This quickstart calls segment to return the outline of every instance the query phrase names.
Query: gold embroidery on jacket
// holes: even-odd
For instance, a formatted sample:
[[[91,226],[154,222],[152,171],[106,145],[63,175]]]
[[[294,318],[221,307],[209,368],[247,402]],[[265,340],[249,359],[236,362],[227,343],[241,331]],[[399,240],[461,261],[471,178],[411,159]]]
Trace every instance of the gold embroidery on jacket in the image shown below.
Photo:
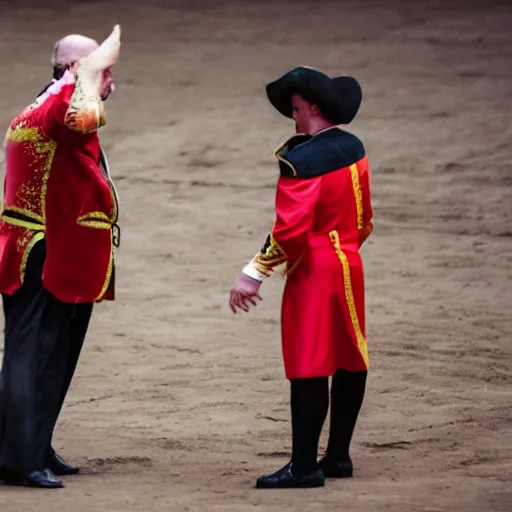
[[[338,257],[341,263],[343,271],[345,294],[351,320],[355,332],[359,350],[367,368],[369,368],[369,360],[367,342],[363,334],[360,326],[353,293],[350,272],[350,266],[347,258],[341,248],[338,232],[335,230],[329,233],[329,236]]]
[[[270,276],[274,268],[288,261],[286,255],[277,242],[272,234],[270,234],[270,242],[263,252],[259,252],[254,259],[253,264],[257,271],[266,276]]]
[[[358,168],[356,164],[352,164],[350,168],[355,199],[356,203],[357,213],[357,225],[358,229],[363,229],[363,206],[362,193],[360,185]]]
[[[7,215],[11,212],[17,213],[21,214],[39,224],[43,224],[44,222],[43,216],[40,215],[28,210],[14,206],[6,206],[4,209],[3,214]]]
[[[28,221],[10,217],[5,215],[1,215],[0,220],[6,223],[11,225],[21,227],[33,231],[44,231],[45,227],[38,223]]]
[[[103,103],[97,92],[91,86],[87,87],[88,83],[83,81],[78,73],[75,80],[75,86],[70,100],[70,104],[64,118],[64,124],[69,128],[84,134],[91,133],[106,124],[106,118]]]
[[[15,209],[20,213],[33,218],[37,217],[44,222],[47,190],[47,185],[55,153],[57,146],[57,142],[50,138],[36,127],[26,128],[23,122],[13,129],[9,128],[7,132],[5,140],[17,143],[29,142],[37,154],[43,156],[44,160],[40,168],[42,172],[41,182],[39,186],[32,186],[25,183],[20,186],[18,195],[20,200],[26,205],[26,208],[8,205],[4,205],[14,211]],[[32,209],[39,208],[41,214],[36,214]],[[38,195],[39,201],[38,205],[33,203]]]
[[[108,217],[105,213],[98,211],[94,211],[81,216],[77,220],[77,224],[82,226],[94,228],[99,229],[105,229],[110,230],[112,225],[112,219]]]

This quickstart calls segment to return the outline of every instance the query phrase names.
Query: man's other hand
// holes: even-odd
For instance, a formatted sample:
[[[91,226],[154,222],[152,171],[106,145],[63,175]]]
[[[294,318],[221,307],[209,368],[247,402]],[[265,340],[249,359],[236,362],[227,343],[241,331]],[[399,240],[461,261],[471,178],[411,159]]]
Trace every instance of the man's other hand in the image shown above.
[[[229,304],[232,311],[236,313],[238,308],[246,312],[249,312],[249,303],[256,307],[257,303],[256,300],[262,300],[259,294],[259,289],[261,285],[261,282],[250,277],[244,274],[242,274],[238,281],[231,290]]]

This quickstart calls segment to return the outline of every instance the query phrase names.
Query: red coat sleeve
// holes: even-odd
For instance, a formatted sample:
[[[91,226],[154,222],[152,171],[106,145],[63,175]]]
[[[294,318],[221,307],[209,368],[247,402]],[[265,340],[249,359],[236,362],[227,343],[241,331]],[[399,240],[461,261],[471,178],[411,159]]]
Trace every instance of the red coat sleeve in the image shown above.
[[[302,179],[281,177],[278,182],[276,196],[276,221],[272,233],[274,239],[286,256],[289,267],[294,265],[301,255],[306,244],[308,235],[313,226],[315,209],[320,193],[322,178]]]
[[[260,250],[244,269],[244,273],[258,280],[262,280],[269,276],[286,262],[288,270],[298,261],[306,244],[308,234],[313,227],[315,207],[319,196],[321,185],[321,177],[310,179],[304,179],[280,177],[277,184],[275,207],[276,211],[276,218],[274,227],[261,251]]]
[[[105,124],[105,116],[103,104],[98,94],[93,90],[88,82],[82,80],[79,73],[73,81],[69,74],[64,74],[66,75],[48,89],[50,96],[45,103],[45,127],[51,132],[58,127],[63,126],[73,131],[83,134],[87,134],[95,131]]]

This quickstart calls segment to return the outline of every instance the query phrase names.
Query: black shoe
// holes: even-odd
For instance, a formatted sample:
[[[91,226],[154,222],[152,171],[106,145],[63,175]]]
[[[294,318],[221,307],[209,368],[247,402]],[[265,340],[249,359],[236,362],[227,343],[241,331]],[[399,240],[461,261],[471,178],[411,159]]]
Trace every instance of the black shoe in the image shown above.
[[[274,488],[304,488],[323,487],[325,483],[324,473],[320,468],[306,475],[297,478],[293,473],[291,463],[289,463],[279,470],[272,474],[260,477],[256,483],[256,488],[265,488],[269,489]]]
[[[70,465],[66,463],[52,450],[50,457],[48,461],[47,466],[50,470],[52,470],[55,475],[63,476],[64,475],[73,475],[78,474],[80,470],[78,467]]]
[[[333,460],[326,456],[320,460],[319,465],[323,471],[326,478],[348,478],[353,476],[353,465],[349,456],[348,459],[337,461]]]
[[[63,488],[64,486],[61,480],[49,469],[47,468],[41,470],[37,470],[25,475],[8,474],[7,478],[3,481],[7,485],[21,486],[50,489],[55,488]]]

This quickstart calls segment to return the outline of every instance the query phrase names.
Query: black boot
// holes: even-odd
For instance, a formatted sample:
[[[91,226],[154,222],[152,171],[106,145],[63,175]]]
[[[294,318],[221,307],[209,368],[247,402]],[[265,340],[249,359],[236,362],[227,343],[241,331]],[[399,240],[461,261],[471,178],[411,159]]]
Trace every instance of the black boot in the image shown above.
[[[78,467],[70,465],[63,461],[56,453],[52,448],[49,457],[47,467],[56,475],[62,476],[65,475],[74,475],[78,474],[80,470]]]
[[[256,484],[256,488],[293,488],[320,487],[324,485],[325,477],[317,462],[318,446],[321,430],[327,414],[329,402],[328,383],[328,377],[321,377],[317,378],[291,379],[292,448],[292,461],[276,472],[259,478]]]
[[[349,456],[346,460],[331,460],[328,456],[324,456],[319,462],[319,466],[323,471],[325,476],[329,478],[348,478],[353,476],[353,468],[352,461]]]
[[[11,472],[7,470],[4,475],[4,485],[21,486],[48,489],[64,488],[64,486],[61,480],[48,468],[41,469],[25,474]]]
[[[331,418],[328,445],[325,457],[319,463],[326,477],[333,478],[342,478],[353,477],[353,467],[349,452],[350,444],[365,393],[367,371],[355,372],[349,372],[345,370],[338,370],[332,379],[331,392]]]
[[[274,473],[259,478],[256,483],[256,488],[278,489],[279,488],[306,488],[323,487],[325,482],[323,471],[321,469],[317,469],[308,474],[298,476],[293,473],[292,463],[289,463],[282,468]]]

